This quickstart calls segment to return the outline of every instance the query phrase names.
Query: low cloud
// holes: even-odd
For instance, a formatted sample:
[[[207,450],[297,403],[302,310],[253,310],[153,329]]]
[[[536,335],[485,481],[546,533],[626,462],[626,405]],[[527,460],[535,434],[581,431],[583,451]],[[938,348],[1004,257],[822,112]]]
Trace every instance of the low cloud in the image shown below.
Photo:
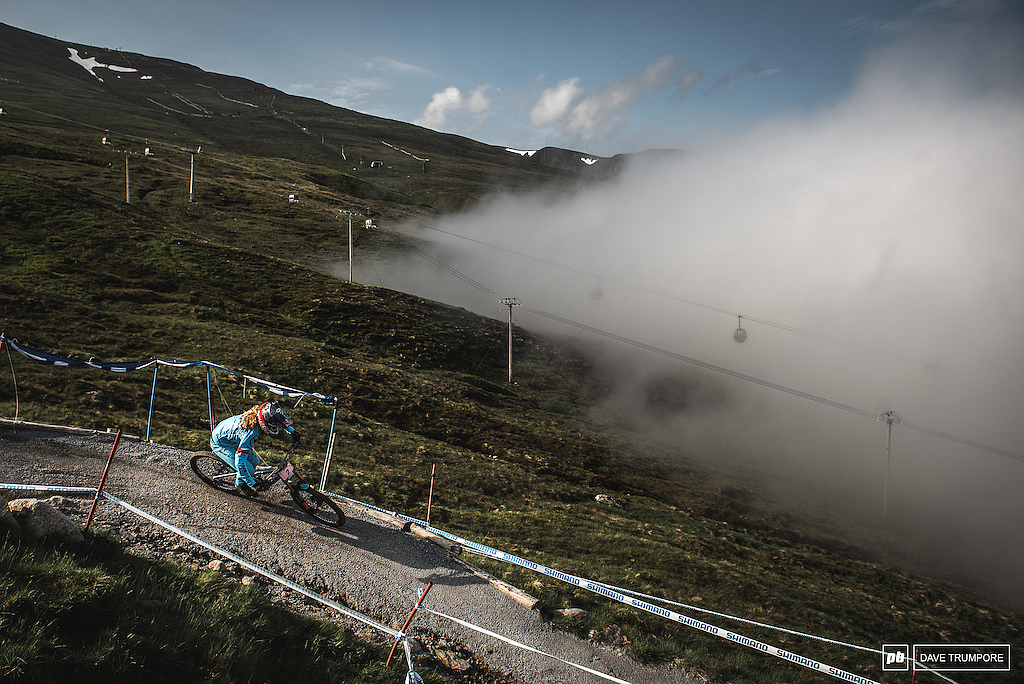
[[[853,88],[830,106],[808,114],[774,118],[677,159],[633,168],[619,180],[566,197],[502,197],[422,233],[447,263],[504,296],[517,296],[525,305],[515,312],[520,325],[583,336],[584,332],[532,313],[539,310],[834,402],[817,402],[628,348],[614,414],[671,437],[682,451],[771,483],[820,514],[879,526],[885,468],[886,427],[873,416],[895,409],[905,421],[894,427],[887,530],[906,542],[908,560],[918,544],[935,543],[948,560],[994,593],[1024,596],[1023,462],[1005,454],[1024,455],[1024,366],[1019,359],[1024,332],[1024,203],[1024,67],[1020,22],[996,15],[926,24],[876,47]],[[628,111],[630,103],[663,87],[699,81],[668,59],[591,94],[571,79],[544,93],[536,121],[593,132]],[[506,313],[496,301],[433,269],[416,270],[412,261],[384,274],[385,284],[499,317]],[[641,414],[647,404],[639,377],[666,378],[680,372],[720,401],[692,403],[673,415]],[[732,341],[738,313],[750,337],[741,345]],[[967,444],[911,427],[911,423],[965,439]],[[731,75],[758,75],[752,63]]]

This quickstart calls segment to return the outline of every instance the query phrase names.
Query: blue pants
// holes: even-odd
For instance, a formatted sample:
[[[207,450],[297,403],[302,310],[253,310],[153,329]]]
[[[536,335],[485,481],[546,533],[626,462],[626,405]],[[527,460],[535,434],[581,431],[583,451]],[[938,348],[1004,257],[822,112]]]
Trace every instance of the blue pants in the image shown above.
[[[222,443],[211,440],[210,445],[215,455],[236,470],[236,486],[243,482],[251,487],[255,485],[254,469],[260,462],[258,456],[253,452],[246,453],[237,451],[237,444]]]

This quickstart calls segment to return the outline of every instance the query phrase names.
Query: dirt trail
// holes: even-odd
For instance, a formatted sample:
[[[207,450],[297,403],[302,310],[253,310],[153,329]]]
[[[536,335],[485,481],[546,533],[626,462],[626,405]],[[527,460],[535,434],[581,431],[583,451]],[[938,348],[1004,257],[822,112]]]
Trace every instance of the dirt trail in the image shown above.
[[[276,487],[255,501],[213,490],[199,481],[188,467],[189,452],[134,440],[122,440],[106,483],[105,491],[206,541],[392,627],[399,629],[426,583],[434,582],[425,605],[565,660],[638,684],[701,681],[674,667],[645,668],[605,646],[577,639],[552,628],[541,617],[492,586],[440,547],[375,518],[359,507],[344,505],[348,521],[340,530],[318,524],[296,508],[284,488]],[[409,633],[429,646],[440,644],[467,681],[575,684],[600,682],[604,679],[467,629],[430,613],[420,612]],[[0,481],[11,484],[96,486],[113,442],[113,434],[69,435],[46,430],[0,427]],[[99,505],[92,525],[111,531],[141,552],[170,556],[181,562],[205,565],[214,554],[191,542],[178,537],[106,500]],[[259,578],[272,596],[302,610],[345,623],[374,638],[386,637],[337,612],[316,606],[293,591]],[[91,499],[70,500],[65,512],[85,518]],[[8,499],[18,496],[46,497],[50,495],[2,492]]]

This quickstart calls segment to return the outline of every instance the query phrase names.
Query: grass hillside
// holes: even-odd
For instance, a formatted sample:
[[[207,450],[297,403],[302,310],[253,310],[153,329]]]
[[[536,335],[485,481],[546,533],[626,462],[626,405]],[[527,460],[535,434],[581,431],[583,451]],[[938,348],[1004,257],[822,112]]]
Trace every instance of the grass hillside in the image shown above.
[[[571,186],[578,178],[487,145],[286,95],[254,83],[159,59],[77,46],[100,62],[134,67],[151,79],[106,76],[102,83],[68,58],[67,44],[0,26],[0,245],[0,330],[30,347],[83,359],[110,361],[150,358],[208,360],[295,387],[338,396],[337,439],[328,488],[391,509],[423,516],[432,463],[439,470],[431,521],[443,528],[561,570],[631,589],[872,648],[888,643],[1020,643],[1024,618],[961,589],[876,565],[853,543],[834,539],[771,508],[757,491],[696,467],[697,458],[590,418],[606,390],[603,369],[578,345],[514,330],[517,383],[506,382],[507,327],[503,322],[389,290],[340,281],[322,272],[323,264],[347,252],[348,225],[338,210],[356,211],[382,222],[459,210],[490,193]],[[673,660],[723,681],[817,682],[820,675],[517,569],[486,566],[541,599],[542,609],[585,607],[588,617],[559,623],[585,636],[622,633],[617,642],[642,660]],[[31,365],[16,354],[0,382],[0,417],[145,433],[152,373],[119,374]],[[205,374],[190,370],[161,369],[151,439],[196,448],[208,438]],[[880,681],[906,681],[881,675],[879,656],[716,618],[709,621]],[[304,472],[318,473],[330,426],[331,409],[307,400],[292,410],[312,447]],[[217,416],[242,410],[263,396],[234,376],[214,375]],[[382,255],[401,247],[384,232],[359,230],[356,249]],[[188,201],[189,151],[198,148],[195,201]],[[125,201],[125,149],[130,170],[130,204]],[[594,500],[605,493],[625,503],[617,508]],[[964,674],[959,682],[994,681]]]

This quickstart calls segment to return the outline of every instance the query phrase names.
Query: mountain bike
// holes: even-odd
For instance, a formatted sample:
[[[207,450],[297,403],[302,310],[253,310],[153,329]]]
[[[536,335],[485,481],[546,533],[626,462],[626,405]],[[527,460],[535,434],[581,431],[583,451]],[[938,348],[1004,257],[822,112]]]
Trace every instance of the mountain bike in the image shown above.
[[[303,479],[291,461],[290,449],[278,466],[263,465],[255,467],[254,476],[256,482],[253,488],[258,492],[266,491],[279,481],[284,483],[295,503],[305,512],[315,519],[330,526],[341,527],[347,519],[338,504],[331,498]],[[212,451],[196,452],[190,460],[190,467],[197,476],[208,485],[221,491],[242,495],[235,485],[236,469],[217,456]]]

